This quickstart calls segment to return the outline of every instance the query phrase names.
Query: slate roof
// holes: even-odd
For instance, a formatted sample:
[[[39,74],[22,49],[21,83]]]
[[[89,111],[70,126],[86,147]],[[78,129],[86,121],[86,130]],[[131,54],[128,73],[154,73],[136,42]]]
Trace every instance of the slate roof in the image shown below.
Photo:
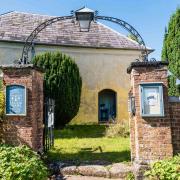
[[[91,27],[89,32],[81,32],[80,33],[78,23],[71,20],[63,20],[65,21],[60,21],[53,24],[47,27],[42,31],[38,35],[37,40],[36,38],[35,43],[57,45],[88,47],[99,48],[110,48],[131,49],[142,49],[142,47],[136,42],[119,33],[104,25],[100,23],[91,23]],[[50,16],[34,14],[18,12],[14,11],[15,12],[10,12],[6,14],[0,15],[0,41],[7,41],[24,42],[29,35],[38,25],[46,20],[54,17],[55,16]]]

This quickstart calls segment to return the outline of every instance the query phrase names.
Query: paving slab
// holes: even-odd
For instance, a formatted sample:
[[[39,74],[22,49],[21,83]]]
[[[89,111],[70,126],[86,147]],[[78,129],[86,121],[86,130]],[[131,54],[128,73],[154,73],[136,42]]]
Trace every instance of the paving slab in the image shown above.
[[[78,168],[78,172],[80,175],[89,176],[104,177],[109,177],[109,173],[107,169],[103,166],[99,165],[87,165],[83,166],[79,166]]]
[[[78,174],[78,171],[76,166],[66,166],[68,167],[64,167],[60,169],[60,173],[63,175],[73,175]]]
[[[124,179],[123,178],[125,179],[128,174],[128,173],[133,172],[133,171],[132,167],[122,163],[115,163],[115,165],[114,163],[110,169],[109,168],[110,176],[111,177],[116,178],[120,178]]]

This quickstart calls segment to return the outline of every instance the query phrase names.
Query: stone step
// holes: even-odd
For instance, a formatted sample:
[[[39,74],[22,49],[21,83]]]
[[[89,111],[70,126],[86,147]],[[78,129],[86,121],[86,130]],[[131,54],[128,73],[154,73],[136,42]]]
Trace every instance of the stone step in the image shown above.
[[[97,177],[87,176],[73,175],[68,175],[70,176],[65,176],[64,179],[67,180],[109,180],[109,178]],[[118,180],[116,179],[110,179],[113,180]],[[122,179],[117,179],[120,180]]]
[[[75,175],[68,175],[64,176],[56,176],[55,178],[55,176],[48,179],[49,180],[109,180],[110,179],[108,178],[98,177],[87,176]],[[113,179],[111,178],[110,180],[116,180],[117,179]],[[123,180],[124,179],[118,179],[118,180]]]
[[[93,177],[94,177],[113,178],[121,180],[126,179],[126,178],[128,174],[133,172],[133,171],[132,167],[126,164],[121,163],[118,163],[107,166],[99,165],[85,165],[73,166],[69,166],[61,167],[60,170],[60,174],[64,176],[71,175],[80,175],[84,177],[86,176]]]

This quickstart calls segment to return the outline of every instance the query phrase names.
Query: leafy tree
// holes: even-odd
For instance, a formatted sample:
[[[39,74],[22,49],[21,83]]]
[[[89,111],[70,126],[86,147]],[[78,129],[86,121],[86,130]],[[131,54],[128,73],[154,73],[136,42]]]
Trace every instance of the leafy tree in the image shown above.
[[[180,79],[180,8],[177,8],[176,12],[171,16],[168,26],[168,31],[166,28],[165,32],[163,45],[162,54],[162,59],[164,60],[168,60],[169,62],[168,70],[169,68],[169,70],[173,75],[169,77],[169,95],[180,96],[180,87],[176,85],[176,80],[177,78]]]
[[[33,58],[33,63],[37,66],[43,68],[45,71],[45,77],[44,75],[45,83],[45,96],[47,96],[51,97],[55,99],[55,125],[56,127],[63,126],[69,122],[77,113],[79,109],[81,93],[82,82],[78,67],[71,57],[68,56],[59,52],[47,52],[43,54],[35,56],[34,60]]]

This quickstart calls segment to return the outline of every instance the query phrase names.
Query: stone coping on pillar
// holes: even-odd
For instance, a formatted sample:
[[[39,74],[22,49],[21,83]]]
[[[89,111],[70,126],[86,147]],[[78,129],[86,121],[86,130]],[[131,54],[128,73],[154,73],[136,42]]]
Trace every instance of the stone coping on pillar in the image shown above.
[[[168,99],[169,102],[175,102],[180,103],[180,97],[176,96],[169,96]]]
[[[45,72],[44,71],[42,68],[38,67],[33,64],[3,64],[5,65],[1,65],[0,68],[0,69],[4,70],[11,69],[34,69],[41,72]]]
[[[155,67],[166,66],[170,63],[167,61],[150,61],[142,62],[136,61],[138,62],[132,62],[128,68],[127,69],[127,73],[130,74],[132,69],[135,67]]]

